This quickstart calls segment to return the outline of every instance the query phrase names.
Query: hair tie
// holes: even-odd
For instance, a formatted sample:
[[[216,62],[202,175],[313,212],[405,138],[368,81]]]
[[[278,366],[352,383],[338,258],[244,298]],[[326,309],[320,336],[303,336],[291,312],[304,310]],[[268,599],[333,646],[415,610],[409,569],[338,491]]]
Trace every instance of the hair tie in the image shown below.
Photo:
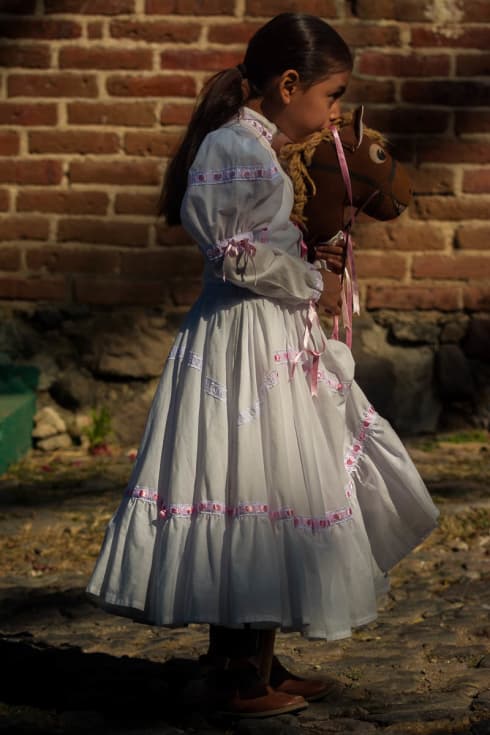
[[[243,63],[239,63],[236,67],[243,79],[246,79],[247,77],[247,71],[245,66]]]

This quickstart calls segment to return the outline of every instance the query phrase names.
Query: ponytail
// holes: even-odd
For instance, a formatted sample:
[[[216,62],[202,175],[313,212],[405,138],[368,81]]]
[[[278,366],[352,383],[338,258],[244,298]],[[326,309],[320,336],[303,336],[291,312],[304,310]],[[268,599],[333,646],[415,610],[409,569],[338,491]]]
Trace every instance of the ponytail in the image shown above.
[[[242,69],[235,67],[216,73],[206,84],[202,92],[184,137],[175,155],[167,167],[158,207],[158,214],[166,216],[168,225],[180,224],[180,209],[187,185],[188,173],[200,145],[207,134],[221,126],[229,120],[238,112],[244,101]]]

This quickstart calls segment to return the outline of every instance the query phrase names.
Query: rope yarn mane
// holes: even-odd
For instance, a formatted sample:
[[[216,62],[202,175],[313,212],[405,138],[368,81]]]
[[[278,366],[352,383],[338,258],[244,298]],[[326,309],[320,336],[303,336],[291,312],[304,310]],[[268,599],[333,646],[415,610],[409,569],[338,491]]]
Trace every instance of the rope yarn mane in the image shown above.
[[[316,194],[316,186],[307,169],[311,164],[313,156],[319,144],[324,141],[328,141],[333,144],[333,133],[327,128],[311,135],[305,141],[285,145],[281,150],[280,157],[281,163],[292,180],[294,192],[294,204],[291,214],[291,220],[301,226],[306,226],[306,218],[303,213],[308,199]],[[379,132],[364,126],[363,132],[366,137],[382,146],[386,146],[388,140]],[[339,130],[350,125],[352,121],[352,114],[347,114],[334,123]]]

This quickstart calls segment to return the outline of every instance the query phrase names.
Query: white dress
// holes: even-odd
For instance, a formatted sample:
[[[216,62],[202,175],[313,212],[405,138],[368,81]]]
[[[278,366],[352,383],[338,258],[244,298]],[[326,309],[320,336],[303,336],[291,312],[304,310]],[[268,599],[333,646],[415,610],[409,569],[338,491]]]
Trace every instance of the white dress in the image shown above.
[[[294,201],[291,182],[281,169],[270,142],[275,126],[258,114],[244,107],[237,118],[205,137],[193,164],[181,213],[183,224],[206,256],[203,290],[184,322],[163,370],[127,490],[109,526],[87,592],[109,611],[157,625],[179,626],[194,622],[236,627],[246,624],[299,631],[308,638],[340,639],[376,617],[376,597],[387,589],[387,571],[434,529],[438,513],[417,471],[391,426],[377,414],[354,380],[354,362],[349,349],[341,342],[328,340],[316,321],[305,351],[303,339],[311,302],[321,291],[321,274],[300,257],[301,234],[288,218]],[[320,349],[325,339],[325,347],[315,371],[313,346]],[[318,381],[317,395],[313,395],[315,374]]]

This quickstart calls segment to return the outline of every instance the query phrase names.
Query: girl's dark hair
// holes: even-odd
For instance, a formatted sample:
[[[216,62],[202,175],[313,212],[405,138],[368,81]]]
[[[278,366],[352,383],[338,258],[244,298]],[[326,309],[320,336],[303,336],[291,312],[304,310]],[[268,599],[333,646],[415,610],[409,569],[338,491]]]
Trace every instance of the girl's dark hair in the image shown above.
[[[287,69],[294,69],[298,72],[301,85],[306,88],[335,73],[352,69],[352,57],[348,47],[334,29],[318,17],[299,13],[283,13],[274,18],[258,30],[249,42],[243,64],[216,74],[205,85],[197,104],[185,135],[174,157],[167,168],[159,204],[159,214],[165,215],[169,225],[180,223],[180,207],[186,190],[188,171],[205,136],[231,119],[245,102],[243,90],[243,77],[248,80],[251,98],[262,96],[273,78],[279,76]]]

